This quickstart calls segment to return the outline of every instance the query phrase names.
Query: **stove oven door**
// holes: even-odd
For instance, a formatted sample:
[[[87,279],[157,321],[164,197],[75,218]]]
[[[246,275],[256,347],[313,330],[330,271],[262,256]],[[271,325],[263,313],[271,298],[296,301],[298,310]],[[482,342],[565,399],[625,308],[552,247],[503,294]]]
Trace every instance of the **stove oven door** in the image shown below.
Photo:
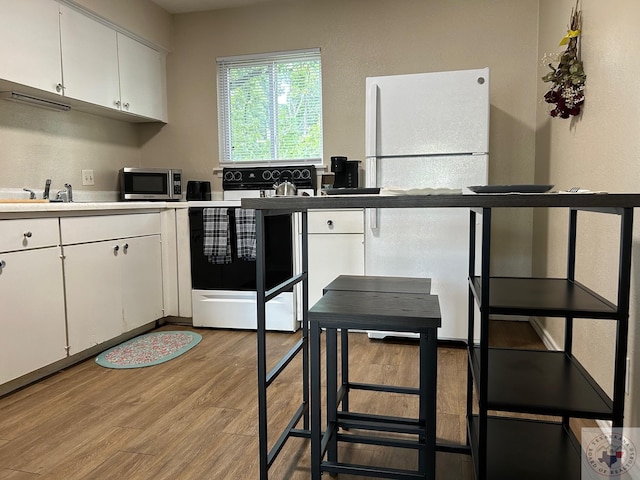
[[[235,208],[228,208],[231,251],[231,264],[211,264],[204,252],[204,239],[203,208],[193,207],[189,208],[191,264],[193,321],[194,326],[225,328],[256,329],[256,262],[237,258],[235,222]],[[290,216],[276,216],[265,218],[265,239],[266,287],[270,289],[293,276],[293,234]],[[293,290],[283,293],[267,304],[267,330],[295,331],[298,327],[294,311]]]

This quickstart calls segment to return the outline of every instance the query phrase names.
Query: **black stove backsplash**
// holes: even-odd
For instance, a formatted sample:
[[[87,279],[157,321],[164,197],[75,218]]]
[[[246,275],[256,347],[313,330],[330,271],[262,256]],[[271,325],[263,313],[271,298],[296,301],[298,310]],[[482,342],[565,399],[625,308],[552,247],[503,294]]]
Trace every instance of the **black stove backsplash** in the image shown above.
[[[223,168],[223,180],[222,184],[223,190],[268,190],[273,189],[274,184],[287,180],[295,185],[298,189],[303,188],[311,188],[316,190],[317,181],[315,165],[309,166],[273,167],[251,167],[247,168],[239,167],[227,167]]]

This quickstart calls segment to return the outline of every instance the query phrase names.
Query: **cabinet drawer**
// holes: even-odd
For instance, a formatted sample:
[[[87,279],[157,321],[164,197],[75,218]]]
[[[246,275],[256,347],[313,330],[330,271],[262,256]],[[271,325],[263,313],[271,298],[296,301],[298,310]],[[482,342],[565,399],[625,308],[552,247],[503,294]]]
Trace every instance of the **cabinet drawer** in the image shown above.
[[[132,214],[78,217],[65,217],[60,219],[61,225],[61,238],[64,245],[130,237],[156,234],[160,234],[161,226],[159,213],[149,213],[147,214]]]
[[[361,233],[364,233],[364,218],[362,208],[355,210],[314,210],[308,212],[308,233],[313,234]]]
[[[0,252],[14,251],[53,246],[57,246],[59,243],[58,218],[39,218],[37,219],[28,219],[2,220],[0,223]]]

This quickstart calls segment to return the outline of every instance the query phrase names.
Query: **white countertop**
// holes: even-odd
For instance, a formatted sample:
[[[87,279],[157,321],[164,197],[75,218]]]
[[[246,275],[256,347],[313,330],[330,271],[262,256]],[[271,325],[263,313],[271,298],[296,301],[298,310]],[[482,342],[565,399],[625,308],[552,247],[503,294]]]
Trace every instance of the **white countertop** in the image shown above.
[[[39,202],[9,203],[0,203],[0,216],[13,217],[17,214],[27,214],[31,217],[41,214],[45,215],[66,213],[71,214],[76,212],[83,213],[114,211],[125,213],[130,211],[161,210],[174,208],[187,208],[187,202],[164,202],[142,201],[133,201],[129,202],[72,202],[68,203],[56,202],[43,203]]]

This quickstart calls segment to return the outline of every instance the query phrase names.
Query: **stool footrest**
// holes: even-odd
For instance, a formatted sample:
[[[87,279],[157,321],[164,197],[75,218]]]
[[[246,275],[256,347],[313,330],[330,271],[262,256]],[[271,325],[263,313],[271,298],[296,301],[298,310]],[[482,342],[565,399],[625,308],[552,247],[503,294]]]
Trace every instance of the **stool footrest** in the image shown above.
[[[414,387],[405,387],[388,385],[374,384],[364,383],[350,382],[344,386],[350,389],[374,391],[393,393],[406,394],[412,394],[419,395],[420,393],[419,389]]]
[[[353,464],[347,464],[336,462],[322,462],[322,470],[330,473],[358,475],[378,478],[382,478],[402,480],[424,480],[425,474],[409,470],[385,468]]]
[[[345,429],[355,429],[379,431],[414,434],[425,434],[425,428],[418,420],[404,417],[387,416],[368,414],[362,414],[350,412],[338,412],[337,419],[337,425]]]
[[[349,443],[366,444],[371,445],[392,447],[399,448],[415,449],[424,448],[424,443],[421,443],[417,440],[397,438],[377,436],[354,434],[345,434],[339,433],[337,436],[338,441]]]

